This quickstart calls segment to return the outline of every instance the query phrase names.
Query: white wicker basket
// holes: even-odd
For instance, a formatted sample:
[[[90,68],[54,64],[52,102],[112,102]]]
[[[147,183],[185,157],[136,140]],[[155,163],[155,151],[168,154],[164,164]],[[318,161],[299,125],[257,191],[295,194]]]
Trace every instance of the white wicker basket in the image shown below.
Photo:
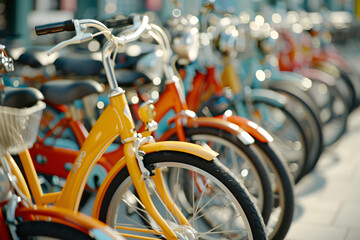
[[[31,148],[36,140],[43,109],[46,107],[46,104],[40,101],[37,104],[29,108],[20,109],[0,106],[0,146],[6,149],[9,153],[13,154],[17,154],[23,151],[27,148]]]

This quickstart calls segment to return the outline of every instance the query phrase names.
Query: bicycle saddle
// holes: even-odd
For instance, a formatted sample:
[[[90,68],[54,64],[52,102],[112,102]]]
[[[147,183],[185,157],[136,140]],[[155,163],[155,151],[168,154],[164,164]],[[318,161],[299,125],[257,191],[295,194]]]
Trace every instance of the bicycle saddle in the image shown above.
[[[152,83],[149,77],[142,73],[131,69],[117,69],[116,71],[115,69],[115,74],[117,81],[118,85],[125,88],[132,87],[139,87],[144,84],[148,83]],[[107,83],[105,74],[101,74],[101,78],[103,81],[103,83]]]
[[[23,108],[30,107],[36,104],[39,100],[43,100],[44,98],[43,94],[38,90],[34,88],[26,87],[28,88],[21,88],[5,87],[5,95],[3,103],[4,106],[16,108]]]
[[[86,76],[99,75],[101,70],[103,69],[103,65],[102,62],[97,60],[85,58],[76,58],[64,57],[60,57],[55,60],[54,64],[57,70],[60,71],[61,75],[65,75],[74,74],[80,76]]]
[[[36,68],[42,67],[42,65],[36,58],[33,54],[29,52],[24,52],[26,53],[21,54],[17,61],[19,63],[30,66]]]
[[[88,95],[95,93],[100,93],[104,90],[102,86],[97,82],[92,80],[57,80],[53,81],[47,82],[40,87],[40,90],[44,96],[46,100],[57,105],[73,103],[72,102],[77,99],[80,99]]]
[[[139,42],[134,42],[133,44],[129,44],[129,45],[125,47],[125,52],[117,53],[116,59],[115,62],[116,63],[115,68],[117,69],[121,68],[122,70],[123,68],[130,69],[134,69],[136,65],[136,64],[141,58],[155,50],[156,45]]]

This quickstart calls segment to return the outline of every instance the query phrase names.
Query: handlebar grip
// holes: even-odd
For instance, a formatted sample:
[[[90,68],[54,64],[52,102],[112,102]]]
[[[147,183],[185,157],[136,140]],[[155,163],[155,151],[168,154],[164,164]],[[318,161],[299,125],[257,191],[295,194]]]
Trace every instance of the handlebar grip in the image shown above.
[[[112,19],[106,20],[104,23],[106,27],[111,28],[116,28],[125,27],[133,24],[133,21],[134,17],[132,16],[130,16],[126,18],[116,19],[117,20]]]
[[[35,27],[35,31],[38,36],[42,35],[59,32],[66,31],[75,31],[75,27],[73,21],[74,20],[66,20],[68,21],[52,23],[38,26]]]

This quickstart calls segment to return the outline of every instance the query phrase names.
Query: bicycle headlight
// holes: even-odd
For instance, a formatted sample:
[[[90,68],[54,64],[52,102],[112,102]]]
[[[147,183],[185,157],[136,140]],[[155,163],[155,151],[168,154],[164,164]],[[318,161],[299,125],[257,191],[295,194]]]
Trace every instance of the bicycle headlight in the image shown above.
[[[141,120],[145,123],[148,123],[153,121],[155,117],[156,113],[156,110],[154,104],[153,106],[153,101],[147,101],[142,104],[141,105],[138,111],[139,116]]]

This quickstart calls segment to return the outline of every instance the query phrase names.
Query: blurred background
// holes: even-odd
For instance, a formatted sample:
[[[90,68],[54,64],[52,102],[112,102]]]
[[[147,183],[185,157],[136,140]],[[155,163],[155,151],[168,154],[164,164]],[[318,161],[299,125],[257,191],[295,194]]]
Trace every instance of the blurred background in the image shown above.
[[[83,58],[88,58],[89,49],[93,59],[101,60],[99,52],[102,43],[98,38],[91,41],[75,47],[62,50],[48,57],[46,52],[50,47],[74,34],[70,32],[65,32],[38,37],[33,29],[38,25],[62,21],[70,19],[94,19],[103,20],[120,15],[128,16],[133,13],[145,13],[156,23],[163,26],[171,16],[192,14],[198,16],[203,2],[210,2],[215,5],[217,10],[237,14],[244,11],[249,11],[254,13],[263,11],[265,7],[270,5],[274,8],[292,11],[301,11],[324,13],[328,11],[335,11],[343,13],[339,15],[342,19],[330,19],[333,24],[332,33],[332,41],[356,73],[356,80],[360,80],[359,58],[360,50],[359,46],[360,32],[360,0],[0,0],[0,44],[5,45],[10,56],[16,61],[20,55],[29,49],[35,49],[34,55],[46,69],[49,76],[55,72],[55,67],[51,65],[59,55],[79,55]],[[298,239],[344,239],[348,240],[360,239],[359,223],[360,219],[360,210],[358,203],[360,196],[359,188],[355,185],[359,182],[350,178],[350,172],[360,179],[360,166],[353,156],[358,155],[353,151],[358,149],[360,122],[360,112],[358,108],[347,133],[348,139],[333,147],[322,156],[322,164],[324,171],[318,170],[313,173],[298,187],[296,192],[297,204],[292,231],[288,233],[289,240]],[[22,75],[27,76],[37,75],[39,69],[29,69],[24,66]],[[128,48],[128,56],[135,56],[142,53],[135,48]],[[151,91],[151,96],[154,100],[160,95],[156,85]],[[346,203],[350,199],[357,202],[347,207]],[[340,190],[349,190],[343,194],[335,194]],[[352,160],[352,163],[338,161],[341,159]],[[20,81],[14,80],[13,85],[18,86]],[[356,90],[360,89],[360,81],[355,81],[358,85]],[[339,182],[338,174],[345,183]],[[134,97],[137,91],[129,92],[129,96],[134,93]],[[350,228],[356,229],[351,233]],[[339,167],[346,170],[339,171]],[[337,236],[334,231],[340,232]],[[149,62],[154,62],[152,57]],[[338,201],[335,197],[342,198]],[[20,69],[16,64],[16,70]],[[355,236],[346,238],[343,236]],[[332,181],[336,184],[331,186]]]
[[[28,47],[34,44],[43,45],[43,37],[41,43],[33,40],[37,40],[33,30],[35,25],[66,20],[72,18],[90,18],[102,20],[121,14],[126,15],[136,12],[145,12],[150,11],[154,13],[156,17],[163,21],[169,18],[174,8],[180,8],[183,13],[189,13],[197,15],[203,0],[179,0],[177,1],[169,0],[73,0],[0,0],[0,38],[4,41],[11,41],[11,43]],[[223,0],[217,0],[213,3],[220,9],[235,13],[246,10],[258,11],[265,3],[285,7],[289,10],[303,9],[309,11],[320,11],[325,8],[332,11],[346,11],[355,16],[360,16],[359,0],[249,0],[245,1]]]

